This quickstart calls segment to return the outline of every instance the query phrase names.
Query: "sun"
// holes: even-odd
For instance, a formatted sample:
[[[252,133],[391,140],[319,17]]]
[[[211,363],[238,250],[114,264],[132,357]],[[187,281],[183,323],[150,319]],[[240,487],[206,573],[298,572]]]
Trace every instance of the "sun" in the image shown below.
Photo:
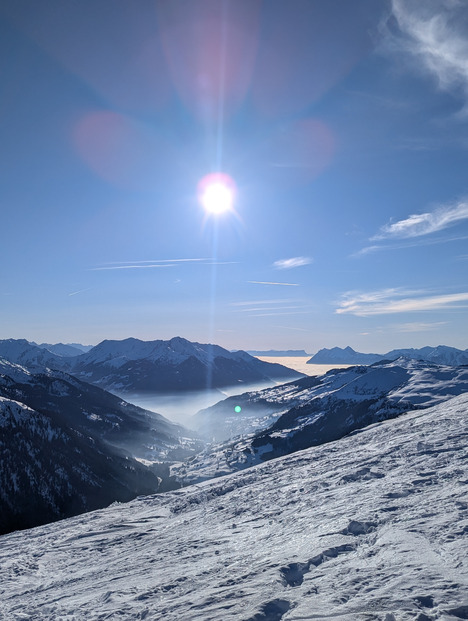
[[[233,179],[228,175],[224,173],[210,173],[201,179],[198,188],[198,197],[201,204],[207,214],[215,215],[219,215],[233,210],[235,195],[235,185]]]

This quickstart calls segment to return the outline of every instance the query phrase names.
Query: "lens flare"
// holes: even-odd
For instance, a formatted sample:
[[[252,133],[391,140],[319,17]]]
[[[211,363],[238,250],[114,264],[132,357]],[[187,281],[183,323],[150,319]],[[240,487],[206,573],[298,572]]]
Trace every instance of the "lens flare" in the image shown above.
[[[198,195],[199,201],[207,213],[216,216],[233,210],[235,195],[235,185],[233,179],[228,175],[224,173],[210,173],[201,179],[198,188]]]

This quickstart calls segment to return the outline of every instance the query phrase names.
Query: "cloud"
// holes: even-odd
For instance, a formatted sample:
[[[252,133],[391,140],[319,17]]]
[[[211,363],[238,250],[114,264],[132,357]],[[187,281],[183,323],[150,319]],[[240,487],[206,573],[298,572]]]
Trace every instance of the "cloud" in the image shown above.
[[[266,310],[270,310],[264,306],[251,306],[247,307],[241,308],[235,311],[236,312],[242,313],[243,312],[247,313],[252,312],[263,312]],[[304,306],[303,305],[299,306],[295,305],[291,305],[293,306],[282,306],[276,307],[275,311],[276,310],[296,310],[300,308],[304,308]]]
[[[91,268],[91,271],[120,270],[139,269],[161,268],[166,267],[174,267],[176,264],[151,264],[149,263],[144,265],[138,264],[117,265],[111,266],[104,266]]]
[[[430,323],[420,322],[410,322],[395,326],[396,331],[406,333],[422,332],[431,331],[439,328],[444,325],[447,325],[447,322],[434,322]]]
[[[267,305],[271,305],[289,303],[295,300],[291,298],[287,298],[285,299],[281,299],[259,300],[253,300],[233,302],[229,306],[246,306]]]
[[[425,72],[432,74],[436,78],[440,89],[454,93],[461,92],[464,99],[464,111],[468,114],[468,39],[466,35],[467,19],[466,0],[392,0],[392,13],[399,27],[398,44],[407,52],[414,56],[417,61],[417,67],[423,68]]]
[[[385,289],[378,291],[363,293],[349,292],[344,295],[342,300],[335,312],[339,314],[349,314],[364,317],[387,314],[444,310],[468,307],[468,292],[440,295],[428,295],[427,293],[400,289]]]
[[[279,312],[269,312],[257,313],[250,315],[253,317],[260,317],[279,316],[296,315],[303,314],[307,314],[311,311],[307,310],[302,310],[304,311],[300,311],[290,312],[292,311],[283,312],[277,311]]]
[[[169,267],[174,267],[179,264],[195,263],[205,265],[219,265],[232,264],[237,262],[220,261],[210,258],[188,258],[184,259],[167,259],[143,261],[123,262],[114,262],[106,264],[102,266],[91,268],[91,271],[114,270],[145,269],[149,269]]]
[[[309,313],[310,309],[308,305],[303,304],[300,300],[288,299],[276,299],[272,300],[268,300],[244,302],[235,302],[229,306],[237,307],[231,312],[240,313],[244,313],[252,317],[259,317],[302,314]]]
[[[274,326],[274,328],[281,329],[283,329],[297,331],[309,333],[314,333],[316,332],[312,329],[308,329],[295,326],[279,325],[278,326]]]
[[[313,261],[313,259],[308,257],[294,257],[292,258],[275,261],[273,265],[276,269],[290,269],[311,264]]]
[[[86,292],[90,290],[90,288],[87,288],[79,290],[69,293],[68,296],[73,296]]]
[[[248,283],[253,284],[267,285],[278,286],[301,286],[297,283],[292,283],[278,282],[258,281],[247,281]]]
[[[383,226],[378,234],[371,238],[371,240],[380,240],[392,238],[405,239],[419,237],[438,232],[464,220],[468,220],[468,201],[464,200],[454,205],[447,205],[439,207],[433,211],[420,214],[413,214],[402,220],[392,223]]]

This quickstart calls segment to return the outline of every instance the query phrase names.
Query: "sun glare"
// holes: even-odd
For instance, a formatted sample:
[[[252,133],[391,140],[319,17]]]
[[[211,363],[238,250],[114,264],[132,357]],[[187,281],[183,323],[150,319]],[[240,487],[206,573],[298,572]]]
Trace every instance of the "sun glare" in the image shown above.
[[[217,215],[233,210],[235,194],[235,186],[233,180],[229,175],[222,173],[211,173],[203,178],[200,182],[198,192],[199,200],[204,209],[208,214]]]

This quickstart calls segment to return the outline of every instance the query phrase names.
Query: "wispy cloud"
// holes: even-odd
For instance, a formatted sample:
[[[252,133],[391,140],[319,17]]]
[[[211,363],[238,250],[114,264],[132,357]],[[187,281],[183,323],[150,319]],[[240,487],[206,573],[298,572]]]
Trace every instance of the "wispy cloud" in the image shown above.
[[[100,266],[99,267],[89,268],[93,271],[119,270],[143,269],[147,269],[171,267],[175,267],[175,264],[147,264],[143,265],[137,264],[128,264],[126,265]]]
[[[230,306],[240,307],[247,306],[268,305],[281,304],[293,302],[294,300],[290,298],[280,299],[256,300],[252,300],[232,302]]]
[[[392,11],[398,25],[400,32],[397,38],[398,45],[417,59],[417,67],[435,76],[440,89],[461,94],[464,100],[463,107],[464,113],[468,114],[468,39],[466,35],[466,0],[392,0]]]
[[[310,312],[310,307],[299,300],[289,299],[275,299],[268,300],[237,302],[231,304],[234,313],[241,313],[253,317],[259,317],[304,314]]]
[[[69,293],[68,296],[73,296],[86,292],[90,290],[90,288],[87,288],[79,290]]]
[[[261,312],[265,311],[265,306],[250,306],[248,307],[240,308],[235,311],[236,312],[242,313],[257,312],[257,311]],[[275,307],[278,309],[279,307],[282,311],[287,310],[296,310],[300,308],[304,308],[303,305],[299,306],[295,305],[290,305],[292,306],[287,306]]]
[[[406,248],[427,246],[466,240],[468,239],[468,235],[457,235],[455,236],[438,236],[434,238],[422,236],[417,238],[405,239],[398,240],[398,243],[389,243],[388,239],[382,241],[387,242],[365,247],[350,256],[356,258],[379,251],[386,250],[398,250]],[[464,257],[457,257],[460,259]]]
[[[410,323],[399,324],[394,327],[397,332],[407,333],[422,332],[432,331],[437,329],[444,325],[447,325],[447,322],[430,322],[432,323],[424,322],[408,322]]]
[[[314,329],[308,329],[295,326],[280,325],[278,326],[274,326],[274,328],[281,329],[283,329],[297,331],[309,333],[314,333]]]
[[[432,295],[425,292],[412,291],[394,288],[365,293],[351,292],[346,293],[335,312],[339,314],[350,314],[363,317],[387,314],[445,310],[468,307],[468,292],[439,295]]]
[[[91,271],[114,270],[149,269],[170,267],[174,267],[180,264],[192,263],[206,265],[219,265],[232,264],[237,262],[218,261],[217,259],[209,258],[185,258],[181,259],[168,259],[124,262],[113,262],[91,268],[90,269]]]
[[[301,286],[297,283],[291,283],[279,282],[259,281],[247,281],[248,283],[253,284],[267,285],[276,286]]]
[[[307,310],[297,311],[290,312],[292,311],[283,311],[277,310],[277,311],[258,313],[252,314],[252,317],[258,317],[277,316],[296,315],[303,314],[307,314],[311,311]]]
[[[441,206],[431,212],[427,212],[420,214],[413,214],[402,220],[384,225],[381,229],[379,233],[370,239],[374,241],[386,239],[403,239],[419,237],[438,232],[464,220],[468,220],[468,201],[464,200],[456,204]]]
[[[294,257],[292,258],[279,260],[274,262],[273,266],[277,269],[290,269],[311,264],[313,261],[313,259],[308,257]]]

